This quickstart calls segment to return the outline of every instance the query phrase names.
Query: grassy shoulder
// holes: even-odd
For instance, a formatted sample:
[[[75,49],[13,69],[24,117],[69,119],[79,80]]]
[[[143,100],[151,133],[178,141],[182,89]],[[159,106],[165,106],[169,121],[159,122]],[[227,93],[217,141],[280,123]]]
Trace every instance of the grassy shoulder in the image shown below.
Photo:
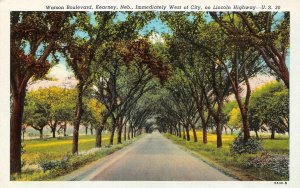
[[[69,153],[71,153],[72,147],[72,141],[73,137],[72,136],[68,136],[66,137],[62,137],[42,139],[25,140],[23,143],[24,147],[24,152],[22,155],[22,161],[24,164],[24,166],[35,164],[38,161],[44,159],[42,158],[47,158],[51,160],[58,160],[62,158],[68,154]],[[86,151],[91,149],[95,147],[95,135],[80,135],[79,138],[79,143],[78,147],[80,152]],[[109,134],[104,134],[102,137],[102,145],[105,146],[109,144]],[[114,143],[116,143],[116,138],[115,136]]]
[[[223,144],[223,148],[216,148],[216,134],[208,134],[208,143],[203,145],[202,140],[202,132],[198,131],[197,135],[199,142],[193,142],[193,137],[191,137],[191,141],[187,141],[181,138],[169,134],[165,134],[166,137],[194,154],[199,156],[206,162],[219,169],[225,173],[230,175],[238,179],[248,181],[254,180],[283,181],[287,181],[289,177],[283,177],[269,170],[260,168],[256,168],[247,166],[247,161],[251,160],[254,156],[262,155],[262,153],[254,154],[250,154],[232,155],[230,152],[230,146],[236,136],[237,135],[222,135]],[[288,138],[283,136],[278,138],[274,140],[267,139],[267,136],[262,136],[261,143],[265,150],[265,152],[283,155],[288,155],[289,151],[289,147]]]
[[[79,139],[79,155],[73,155],[69,152],[71,151],[72,137],[61,138],[42,140],[33,140],[25,142],[25,152],[22,157],[22,159],[25,165],[22,170],[22,174],[16,174],[11,176],[11,180],[20,181],[46,181],[53,180],[58,177],[65,175],[81,167],[94,161],[102,158],[136,141],[144,135],[140,135],[132,139],[125,141],[121,144],[116,144],[110,147],[104,147],[100,149],[96,149],[92,152],[89,151],[93,150],[95,143],[95,136],[80,136],[83,137]],[[104,135],[102,143],[103,146],[108,145],[108,135]],[[29,166],[36,167],[34,168],[27,168]],[[42,164],[43,168],[40,168]]]

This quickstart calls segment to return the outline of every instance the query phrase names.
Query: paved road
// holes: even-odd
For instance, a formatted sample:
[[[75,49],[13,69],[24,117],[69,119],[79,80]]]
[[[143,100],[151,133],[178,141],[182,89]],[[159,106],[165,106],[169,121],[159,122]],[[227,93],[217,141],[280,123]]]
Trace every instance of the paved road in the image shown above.
[[[132,181],[170,181],[174,180],[189,181],[233,181],[236,180],[226,175],[205,163],[200,159],[181,149],[170,141],[162,136],[160,133],[153,133],[145,136],[137,142],[125,148],[114,153],[113,154],[78,171],[63,178],[63,180],[96,180],[121,181],[125,180]]]

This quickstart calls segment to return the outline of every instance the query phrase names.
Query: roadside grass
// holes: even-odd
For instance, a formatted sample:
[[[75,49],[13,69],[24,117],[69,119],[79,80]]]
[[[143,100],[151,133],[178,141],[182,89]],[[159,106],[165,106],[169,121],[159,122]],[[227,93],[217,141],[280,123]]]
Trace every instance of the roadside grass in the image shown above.
[[[286,181],[289,179],[286,177],[282,177],[266,169],[264,170],[256,168],[251,167],[251,168],[246,165],[247,161],[251,158],[261,154],[262,153],[254,154],[250,154],[232,155],[230,152],[230,146],[236,136],[237,135],[222,135],[223,147],[221,148],[216,148],[216,135],[208,133],[207,138],[209,143],[205,144],[202,143],[202,132],[198,130],[197,134],[198,142],[194,142],[192,134],[191,135],[191,140],[187,141],[181,138],[168,134],[164,134],[167,138],[189,150],[191,150],[193,154],[200,155],[207,162],[218,168],[226,173],[230,174],[235,177],[241,180],[255,180],[282,181]],[[266,152],[289,155],[289,144],[287,136],[282,136],[278,139],[272,140],[267,136],[262,136],[261,142]]]
[[[22,143],[24,143],[24,148],[25,152],[22,156],[22,160],[26,166],[26,164],[33,164],[37,162],[39,160],[45,157],[49,158],[49,160],[55,160],[60,159],[72,151],[72,141],[73,137],[69,136],[67,137],[62,137],[42,139],[26,140]],[[79,144],[78,146],[79,152],[89,150],[95,147],[95,135],[80,135],[79,138]],[[102,137],[102,145],[104,146],[109,144],[109,134],[104,134]],[[114,143],[116,143],[116,136],[114,139]]]
[[[125,141],[121,144],[116,144],[116,138],[114,138],[114,145],[110,147],[103,147],[96,152],[84,154],[80,154],[82,152],[95,148],[95,136],[91,135],[87,136],[81,134],[79,141],[79,151],[79,155],[71,155],[72,137],[56,138],[47,139],[43,140],[42,139],[25,141],[25,152],[22,156],[22,161],[25,162],[25,166],[30,165],[37,166],[34,169],[30,168],[23,168],[21,174],[15,174],[11,176],[11,180],[20,181],[46,181],[53,180],[58,177],[64,175],[73,171],[93,161],[97,160],[106,156],[134,142],[143,136],[141,135],[136,137],[132,139]],[[58,162],[58,165],[48,170],[44,171],[39,167],[40,161],[49,162],[55,161]],[[102,136],[102,146],[108,145],[109,141],[109,134],[107,134]],[[49,145],[48,147],[47,142]]]

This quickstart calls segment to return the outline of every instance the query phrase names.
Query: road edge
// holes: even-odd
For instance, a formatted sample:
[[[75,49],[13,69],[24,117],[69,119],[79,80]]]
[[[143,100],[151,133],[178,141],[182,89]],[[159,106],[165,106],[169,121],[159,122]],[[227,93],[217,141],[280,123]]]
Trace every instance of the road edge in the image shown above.
[[[116,154],[117,153],[121,152],[129,147],[133,144],[135,144],[140,141],[140,140],[146,136],[146,134],[143,134],[139,136],[132,139],[136,139],[134,140],[130,140],[132,141],[123,147],[109,154],[84,165],[80,167],[75,170],[61,176],[52,179],[49,181],[77,181],[82,180],[84,181],[88,179],[86,178],[91,176],[92,175],[85,176],[85,177],[81,179],[78,179],[76,178],[82,176],[82,174],[89,170],[93,172],[90,172],[93,174],[94,169],[92,168],[95,168],[95,164],[100,163],[105,160],[111,156]],[[116,144],[115,146],[117,146]]]

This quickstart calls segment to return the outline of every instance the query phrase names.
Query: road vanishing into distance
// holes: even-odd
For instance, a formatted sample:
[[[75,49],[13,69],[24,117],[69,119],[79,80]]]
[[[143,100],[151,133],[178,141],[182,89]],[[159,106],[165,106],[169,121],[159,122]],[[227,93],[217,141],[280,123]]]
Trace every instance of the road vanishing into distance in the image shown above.
[[[175,180],[180,181],[234,181],[235,179],[228,176],[207,164],[200,159],[183,150],[178,146],[167,139],[157,132],[146,135],[136,142],[104,158],[94,162],[70,174],[63,177],[58,180],[71,181],[78,181],[82,180],[101,181],[105,180],[108,181],[171,181]]]

